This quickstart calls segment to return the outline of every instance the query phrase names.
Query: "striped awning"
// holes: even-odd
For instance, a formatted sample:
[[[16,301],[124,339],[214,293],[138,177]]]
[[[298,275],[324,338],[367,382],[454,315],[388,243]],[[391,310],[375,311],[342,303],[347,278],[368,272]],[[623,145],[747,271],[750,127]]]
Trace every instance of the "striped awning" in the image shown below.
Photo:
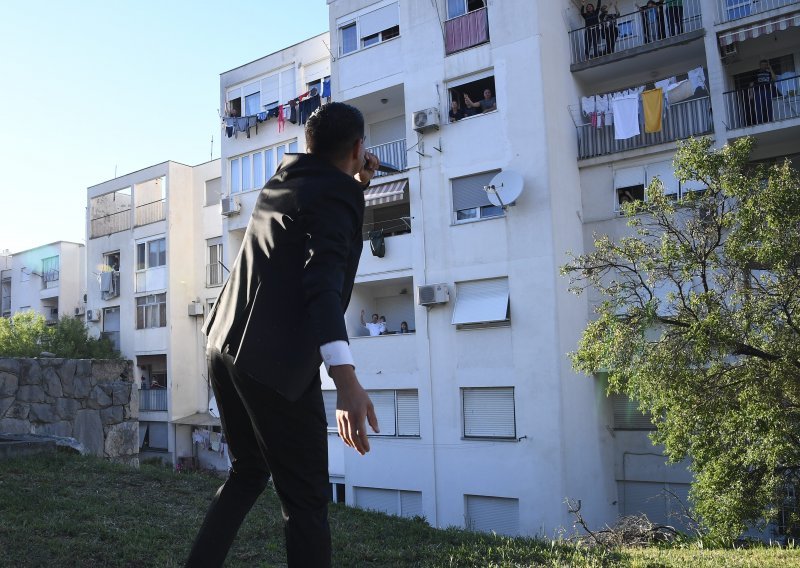
[[[719,43],[721,47],[725,47],[734,43],[756,38],[762,35],[767,35],[775,32],[787,30],[790,27],[800,27],[800,12],[794,14],[781,16],[761,22],[757,24],[751,24],[734,29],[719,36]]]
[[[372,186],[367,189],[364,193],[365,202],[366,206],[373,206],[403,200],[405,192],[408,185],[408,180],[404,179],[396,181]]]

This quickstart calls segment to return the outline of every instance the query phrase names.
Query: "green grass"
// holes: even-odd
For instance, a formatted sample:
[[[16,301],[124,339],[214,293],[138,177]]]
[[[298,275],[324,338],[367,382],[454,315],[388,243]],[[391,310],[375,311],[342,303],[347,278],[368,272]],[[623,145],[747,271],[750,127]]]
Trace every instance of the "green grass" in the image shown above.
[[[96,459],[61,453],[0,462],[0,567],[162,567],[181,566],[211,498],[221,479],[194,473],[177,474],[160,466],[144,465],[137,470]],[[514,567],[518,566],[621,567],[800,567],[800,551],[773,549],[728,550],[703,550],[684,548],[605,551],[581,547],[570,543],[477,534],[455,529],[435,530],[421,520],[402,519],[333,505],[330,511],[335,567]],[[260,499],[245,522],[231,550],[226,567],[285,566],[280,508],[272,488]]]

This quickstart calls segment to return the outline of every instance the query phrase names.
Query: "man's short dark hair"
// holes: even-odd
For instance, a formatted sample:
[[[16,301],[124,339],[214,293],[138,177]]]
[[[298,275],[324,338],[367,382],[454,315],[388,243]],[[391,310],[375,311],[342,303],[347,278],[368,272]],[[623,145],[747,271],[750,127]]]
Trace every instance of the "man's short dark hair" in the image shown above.
[[[305,125],[306,147],[308,152],[333,161],[344,159],[352,149],[355,143],[364,136],[364,119],[362,113],[353,106],[338,102],[332,102],[321,106],[308,118]]]

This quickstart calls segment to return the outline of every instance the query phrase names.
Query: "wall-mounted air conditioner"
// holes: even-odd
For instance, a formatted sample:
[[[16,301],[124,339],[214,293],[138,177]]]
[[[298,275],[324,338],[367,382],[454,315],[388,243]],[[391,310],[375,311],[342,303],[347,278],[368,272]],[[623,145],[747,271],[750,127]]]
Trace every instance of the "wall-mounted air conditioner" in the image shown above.
[[[438,130],[440,122],[439,112],[437,108],[430,108],[414,112],[412,116],[412,128],[418,132],[424,132],[431,129],[435,129]]]
[[[204,305],[200,302],[192,302],[188,304],[188,315],[193,317],[200,316],[204,316]]]
[[[81,316],[85,314],[85,307],[81,306],[74,308],[74,316],[76,317]]]
[[[221,198],[222,215],[229,216],[233,215],[238,214],[241,209],[240,203],[237,197],[233,196],[229,196]]]
[[[417,304],[424,306],[440,304],[449,302],[449,290],[446,284],[433,284],[429,285],[418,286],[417,291]]]
[[[87,321],[92,322],[99,322],[100,320],[100,310],[98,309],[91,309],[86,311],[86,317]]]

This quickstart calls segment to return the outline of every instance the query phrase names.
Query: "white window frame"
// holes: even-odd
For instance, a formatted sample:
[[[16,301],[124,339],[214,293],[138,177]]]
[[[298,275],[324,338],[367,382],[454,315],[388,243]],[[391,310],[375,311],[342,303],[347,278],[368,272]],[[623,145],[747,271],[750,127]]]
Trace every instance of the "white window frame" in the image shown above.
[[[240,116],[252,116],[258,113],[274,108],[282,103],[286,103],[297,96],[296,87],[296,79],[295,64],[272,71],[226,89],[226,116],[231,116],[232,101],[239,100]],[[278,100],[265,100],[272,97],[271,93],[265,93],[263,89],[265,80],[278,77]],[[259,94],[257,112],[248,115],[246,105],[246,98]],[[291,70],[291,77],[288,75]]]
[[[166,292],[150,294],[139,296],[135,298],[135,307],[136,311],[135,324],[137,330],[160,328],[167,326],[167,321]],[[150,325],[154,319],[158,321],[154,324]],[[143,311],[140,320],[140,309]]]
[[[368,428],[368,437],[397,438],[420,438],[419,401],[419,394],[417,389],[381,389],[379,390],[369,390],[368,393],[376,407],[381,433],[374,433]],[[337,395],[335,390],[323,390],[323,396],[329,433],[336,433],[338,430],[336,422],[336,399]],[[416,416],[412,410],[416,405]]]
[[[506,327],[511,325],[510,300],[510,291],[507,276],[476,280],[456,282],[456,296],[451,323],[459,330],[466,329],[481,329],[491,327]],[[488,302],[479,308],[487,313],[491,312],[495,314],[488,317],[478,317],[469,314],[476,312],[475,304],[481,301]],[[503,317],[499,317],[502,312]]]
[[[353,486],[354,503],[356,507],[368,510],[377,510],[386,514],[402,517],[409,518],[416,516],[422,516],[422,492],[362,486]],[[363,498],[369,493],[381,496],[388,506],[384,509],[365,508],[359,502],[359,497]],[[412,500],[418,506],[412,507]]]
[[[450,179],[450,193],[453,225],[457,225],[505,217],[505,211],[501,208],[490,203],[487,196],[487,204],[466,208],[456,209],[456,188],[453,183],[458,181],[479,176],[490,176],[488,180],[502,170],[489,170],[489,171],[454,177]],[[467,215],[467,212],[474,212],[474,216],[459,219],[459,214]]]
[[[272,177],[280,163],[280,158],[286,153],[297,153],[299,149],[299,143],[297,139],[288,141],[253,152],[236,156],[229,159],[228,168],[229,195],[244,193],[263,189],[263,183],[257,187],[259,178],[255,169],[255,156],[261,153],[261,170],[260,174],[263,178],[264,183]],[[242,166],[243,159],[247,159],[249,170],[249,178],[251,187],[244,189],[243,184],[245,180]]]
[[[460,0],[464,8],[463,12],[451,17],[449,9],[450,0],[445,0],[445,12],[447,20],[455,19],[477,10],[481,9],[486,8],[486,0],[482,0],[482,4],[483,4],[480,8],[476,8],[472,10],[469,10],[469,0]]]
[[[57,282],[60,278],[60,255],[54,255],[42,259],[42,275],[41,277],[43,285],[49,282]]]
[[[214,287],[221,286],[224,281],[223,266],[222,262],[224,249],[221,236],[216,238],[207,240],[207,268],[206,287]],[[217,277],[213,278],[215,271]],[[212,259],[216,256],[216,260]]]
[[[517,441],[516,415],[515,386],[503,386],[501,387],[461,387],[462,438],[466,440],[485,439]],[[502,398],[508,396],[510,391],[511,409],[502,409],[511,412],[511,430],[503,434],[491,434],[487,429],[481,430],[481,420],[485,418],[479,412],[488,412],[497,408],[492,408],[492,401],[488,399],[479,401],[477,397],[480,393],[496,395],[495,401],[503,402]],[[475,401],[481,402],[480,406],[472,406]],[[499,404],[494,405],[499,409]]]
[[[614,209],[616,213],[623,214],[618,191],[630,187],[636,187],[640,184],[629,184],[633,176],[632,172],[636,170],[641,171],[641,179],[643,187],[643,197],[642,201],[647,202],[647,189],[656,177],[663,178],[659,170],[663,169],[665,164],[672,160],[661,160],[644,164],[628,166],[615,169],[613,173],[613,189]],[[676,178],[673,166],[671,179],[662,180],[666,190],[672,183],[674,191],[666,191],[664,194],[675,200],[683,199],[691,193],[704,191],[706,187],[700,182],[689,181],[681,182]]]
[[[337,30],[339,47],[338,51],[340,57],[346,56],[384,43],[393,39],[401,37],[399,7],[399,1],[394,1],[381,3],[377,5],[373,5],[354,14],[351,14],[337,22]],[[397,12],[397,24],[366,36],[363,35],[361,20],[367,15],[389,7],[394,5]],[[356,44],[355,48],[349,51],[344,51],[343,30],[347,29],[355,26],[356,38]],[[386,34],[389,30],[393,30],[395,27],[399,29],[397,35]],[[365,39],[377,37],[376,41],[366,44],[364,43]]]
[[[157,238],[140,241],[136,243],[136,256],[135,260],[136,272],[141,273],[147,270],[166,266],[166,256],[167,254],[166,239],[163,235]],[[150,248],[151,244],[160,241],[164,241],[164,263],[160,264],[150,265],[149,261],[150,259]],[[144,267],[141,266],[139,260],[139,246],[144,246]]]

